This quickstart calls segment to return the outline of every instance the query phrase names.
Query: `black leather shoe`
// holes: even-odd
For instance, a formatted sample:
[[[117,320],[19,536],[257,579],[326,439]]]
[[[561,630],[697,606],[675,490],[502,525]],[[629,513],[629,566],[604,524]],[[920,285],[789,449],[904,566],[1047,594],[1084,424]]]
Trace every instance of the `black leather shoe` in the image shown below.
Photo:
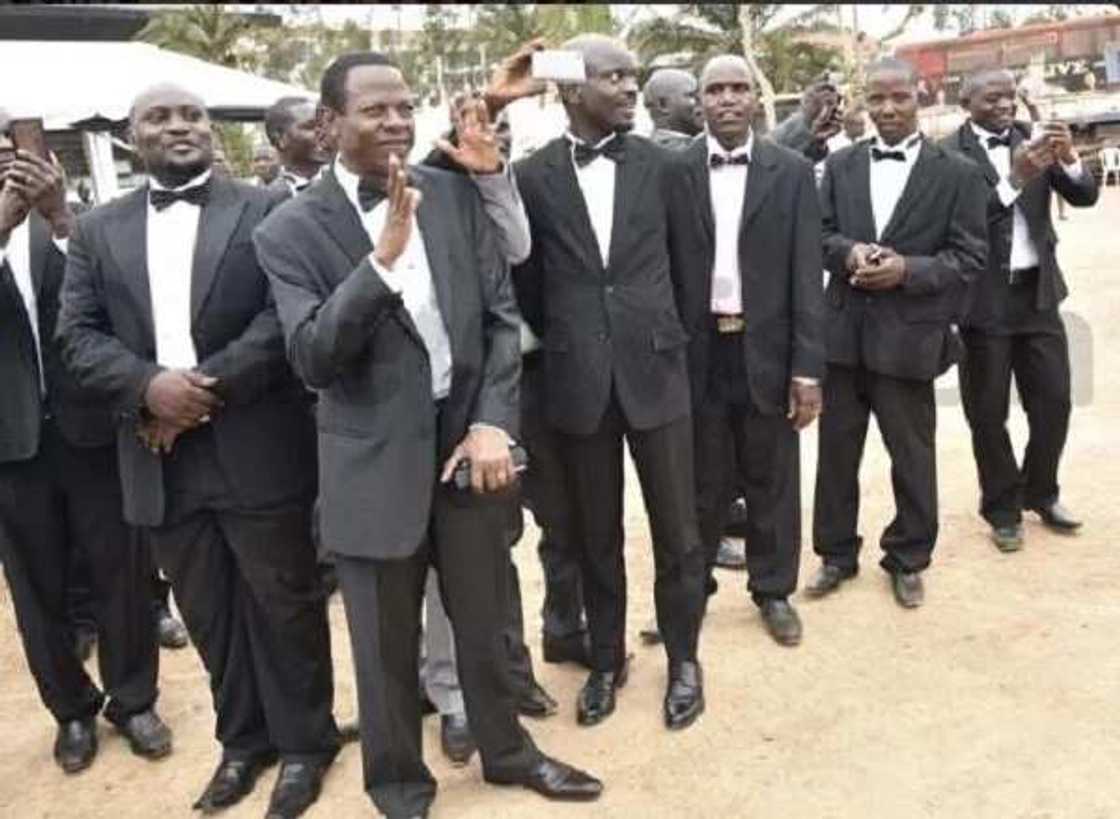
[[[223,759],[219,765],[201,797],[194,803],[193,808],[207,814],[211,814],[236,804],[252,791],[258,777],[263,770],[276,762],[276,754],[269,754],[248,759]]]
[[[1012,524],[1007,526],[997,526],[992,528],[991,537],[998,549],[1002,552],[1008,553],[1018,551],[1023,547],[1023,529],[1021,524]]]
[[[920,573],[916,572],[892,572],[891,577],[892,590],[897,601],[903,608],[918,608],[924,601],[924,585]]]
[[[745,551],[745,543],[742,539],[725,537],[721,537],[715,560],[715,565],[723,569],[736,570],[745,570],[747,566]]]
[[[1055,501],[1049,505],[1036,507],[1031,507],[1031,510],[1038,514],[1043,524],[1055,532],[1066,534],[1071,533],[1082,526],[1082,522],[1076,519],[1069,510],[1064,507],[1060,502]]]
[[[662,635],[660,634],[656,619],[652,619],[646,627],[642,628],[639,632],[640,639],[644,645],[650,646],[659,645],[663,643]]]
[[[617,672],[608,672],[592,671],[580,692],[577,701],[577,723],[583,726],[590,726],[600,723],[614,712],[616,703],[616,692],[625,685],[628,678],[629,657]]]
[[[283,762],[275,785],[271,795],[265,819],[293,819],[302,815],[320,796],[322,782],[327,766],[322,764],[303,762]]]
[[[162,648],[174,650],[186,647],[189,642],[189,637],[186,629],[182,622],[172,615],[168,607],[160,605],[156,611],[156,618],[158,641]]]
[[[456,767],[468,764],[476,749],[476,745],[465,714],[441,715],[440,741],[443,753]]]
[[[530,770],[519,776],[485,778],[489,783],[500,785],[519,785],[536,792],[549,799],[567,801],[593,801],[599,798],[603,789],[602,782],[589,774],[546,756],[542,756],[541,760]]]
[[[81,662],[84,663],[88,661],[92,655],[97,639],[97,633],[96,628],[85,624],[79,624],[74,627],[74,642],[75,652]]]
[[[78,773],[91,765],[96,755],[98,748],[94,719],[81,719],[59,724],[53,751],[54,758],[65,773],[70,774]]]
[[[558,702],[534,680],[529,686],[518,695],[517,704],[518,713],[524,716],[535,718],[544,718],[554,715],[558,709]]]
[[[796,611],[786,599],[766,599],[761,602],[760,607],[761,616],[770,635],[778,644],[786,646],[796,646],[801,642],[802,634],[802,624]]]
[[[542,638],[542,652],[544,661],[548,663],[575,663],[591,670],[591,653],[590,636],[585,630],[560,638],[546,636]]]
[[[153,760],[160,759],[169,755],[172,749],[172,732],[152,708],[146,711],[131,715],[122,723],[116,725],[118,731],[126,737],[134,754]]]
[[[805,592],[808,596],[816,598],[823,597],[833,592],[845,581],[857,575],[857,570],[846,570],[828,563],[823,563],[817,573],[805,588]]]
[[[678,730],[688,727],[703,713],[705,706],[703,691],[702,672],[700,665],[694,661],[670,665],[667,692],[664,701],[664,715],[666,727],[672,730]]]

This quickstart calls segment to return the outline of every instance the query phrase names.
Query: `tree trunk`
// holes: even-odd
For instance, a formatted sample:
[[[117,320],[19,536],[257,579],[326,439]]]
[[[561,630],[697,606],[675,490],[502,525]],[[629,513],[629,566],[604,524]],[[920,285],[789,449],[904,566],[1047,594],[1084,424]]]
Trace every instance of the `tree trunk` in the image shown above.
[[[776,125],[775,96],[772,84],[762,71],[754,55],[754,44],[753,27],[749,12],[750,8],[749,4],[742,4],[739,8],[739,20],[742,32],[742,42],[744,57],[755,79],[759,91],[765,114],[767,130],[773,130]]]

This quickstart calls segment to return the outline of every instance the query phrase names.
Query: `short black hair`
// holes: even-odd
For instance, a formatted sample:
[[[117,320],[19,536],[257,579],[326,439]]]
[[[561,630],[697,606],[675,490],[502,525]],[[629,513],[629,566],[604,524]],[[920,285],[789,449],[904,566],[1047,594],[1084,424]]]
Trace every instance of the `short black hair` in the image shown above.
[[[295,121],[294,109],[302,105],[315,103],[309,97],[287,96],[279,99],[266,111],[264,121],[265,132],[269,141],[274,147],[279,148],[279,142],[282,136]]]
[[[867,67],[865,74],[867,79],[878,73],[904,73],[912,84],[917,85],[920,78],[918,71],[912,63],[895,57],[884,57],[877,60]]]
[[[339,56],[332,61],[323,73],[320,84],[320,101],[322,105],[336,111],[341,112],[345,110],[346,101],[345,82],[351,68],[367,65],[398,68],[397,64],[389,57],[377,52],[351,52]]]
[[[994,67],[986,67],[973,72],[965,77],[958,93],[958,98],[962,106],[966,105],[974,93],[996,77],[1007,78],[1011,79],[1014,85],[1014,75],[1010,70]]]

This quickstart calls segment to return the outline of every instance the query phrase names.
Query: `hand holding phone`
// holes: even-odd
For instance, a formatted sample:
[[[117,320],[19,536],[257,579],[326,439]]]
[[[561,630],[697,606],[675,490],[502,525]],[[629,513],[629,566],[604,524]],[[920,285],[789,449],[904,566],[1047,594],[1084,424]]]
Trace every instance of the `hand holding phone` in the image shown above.
[[[39,118],[10,119],[9,128],[13,142],[17,150],[21,150],[38,157],[46,161],[50,162],[50,153],[46,141],[43,120]]]

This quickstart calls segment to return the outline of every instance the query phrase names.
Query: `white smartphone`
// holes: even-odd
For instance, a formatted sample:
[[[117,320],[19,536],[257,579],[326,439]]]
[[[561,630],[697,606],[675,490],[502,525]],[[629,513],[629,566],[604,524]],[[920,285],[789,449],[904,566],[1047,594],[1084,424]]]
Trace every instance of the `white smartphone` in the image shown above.
[[[532,78],[563,83],[581,83],[586,81],[586,73],[583,55],[579,52],[564,50],[541,50],[532,53]]]

